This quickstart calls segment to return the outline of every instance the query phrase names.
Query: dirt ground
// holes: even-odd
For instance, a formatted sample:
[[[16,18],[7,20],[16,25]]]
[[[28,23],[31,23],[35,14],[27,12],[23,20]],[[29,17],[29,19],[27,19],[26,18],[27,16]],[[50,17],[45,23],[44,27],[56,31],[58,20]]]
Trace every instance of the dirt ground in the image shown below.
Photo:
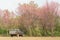
[[[60,37],[0,37],[0,40],[60,40]]]

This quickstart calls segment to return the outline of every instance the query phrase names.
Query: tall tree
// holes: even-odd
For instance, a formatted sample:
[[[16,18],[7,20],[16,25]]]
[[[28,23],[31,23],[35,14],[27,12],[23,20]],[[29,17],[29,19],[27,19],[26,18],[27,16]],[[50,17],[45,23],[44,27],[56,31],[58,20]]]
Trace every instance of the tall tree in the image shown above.
[[[46,3],[48,4],[42,8],[43,10],[42,9],[43,16],[42,21],[41,21],[43,25],[43,29],[45,30],[45,35],[47,35],[47,30],[51,29],[49,30],[51,30],[51,35],[52,37],[54,33],[55,23],[56,18],[58,10],[58,5],[59,7],[58,3],[52,2],[50,4]],[[52,6],[53,6],[53,7],[52,8]]]

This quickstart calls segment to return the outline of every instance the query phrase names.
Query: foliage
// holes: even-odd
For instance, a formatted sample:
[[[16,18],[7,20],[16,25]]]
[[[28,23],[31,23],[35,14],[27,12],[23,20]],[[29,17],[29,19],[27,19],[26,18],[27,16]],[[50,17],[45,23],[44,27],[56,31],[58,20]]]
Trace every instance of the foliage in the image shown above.
[[[44,6],[40,7],[39,8],[37,4],[36,4],[32,1],[28,4],[23,4],[19,5],[16,11],[17,15],[13,12],[9,12],[8,10],[2,10],[4,11],[0,10],[0,35],[2,35],[6,34],[7,35],[8,30],[11,29],[19,28],[24,34],[26,36],[36,36],[34,37],[39,36],[60,36],[60,23],[59,19],[60,21],[60,16],[56,15],[59,14],[58,10],[59,12],[58,7],[59,6],[58,3],[52,2],[49,4],[48,3]],[[52,8],[52,6],[53,6],[53,7]],[[1,13],[2,13],[2,14],[1,15]]]

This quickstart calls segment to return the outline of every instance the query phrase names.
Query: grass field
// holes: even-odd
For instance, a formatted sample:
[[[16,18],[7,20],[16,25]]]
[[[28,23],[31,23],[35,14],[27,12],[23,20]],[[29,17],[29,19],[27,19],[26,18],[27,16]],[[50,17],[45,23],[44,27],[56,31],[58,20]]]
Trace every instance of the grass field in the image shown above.
[[[60,40],[60,37],[0,37],[0,40]]]

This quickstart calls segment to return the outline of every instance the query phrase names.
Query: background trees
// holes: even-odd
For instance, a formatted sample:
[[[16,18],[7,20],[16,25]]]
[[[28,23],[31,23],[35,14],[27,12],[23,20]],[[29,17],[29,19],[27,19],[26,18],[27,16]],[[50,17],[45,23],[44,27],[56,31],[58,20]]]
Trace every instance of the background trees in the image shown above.
[[[57,15],[59,14],[59,9],[58,8],[59,8],[59,4],[58,3],[52,2],[48,4],[48,1],[47,4],[45,4],[44,6],[40,7],[37,4],[34,3],[34,1],[31,1],[29,4],[19,4],[18,8],[17,7],[16,14],[14,12],[10,12],[8,10],[4,10],[2,11],[2,10],[0,10],[0,28],[1,28],[1,30],[3,30],[3,34],[6,31],[7,32],[7,30],[9,30],[9,29],[15,29],[15,28],[19,28],[20,30],[24,32],[25,36],[56,36],[57,35],[58,36],[59,34],[60,33],[59,28],[60,28],[60,25],[59,25],[60,23],[59,20],[60,20],[60,16]],[[16,14],[18,14],[16,15]],[[3,30],[3,29],[5,29]],[[2,13],[2,14],[1,13]],[[4,30],[5,30],[5,31]],[[57,34],[58,34],[58,35]]]

